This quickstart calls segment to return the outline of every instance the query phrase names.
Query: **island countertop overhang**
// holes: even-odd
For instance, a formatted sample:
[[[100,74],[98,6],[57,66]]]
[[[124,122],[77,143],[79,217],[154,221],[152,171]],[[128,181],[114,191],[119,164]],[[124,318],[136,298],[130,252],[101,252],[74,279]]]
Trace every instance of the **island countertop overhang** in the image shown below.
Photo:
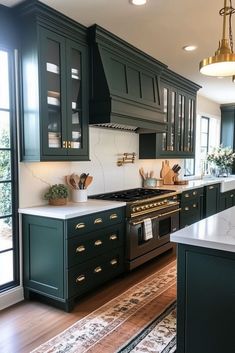
[[[226,210],[204,219],[180,230],[175,232],[170,235],[171,242],[182,244],[190,245],[207,248],[231,252],[235,253],[235,206]]]

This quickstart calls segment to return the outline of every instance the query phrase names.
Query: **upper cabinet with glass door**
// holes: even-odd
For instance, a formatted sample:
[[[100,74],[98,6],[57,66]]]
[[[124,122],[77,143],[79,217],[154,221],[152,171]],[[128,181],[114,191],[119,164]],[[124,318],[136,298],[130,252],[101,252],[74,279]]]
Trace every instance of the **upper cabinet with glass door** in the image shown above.
[[[31,4],[27,2],[14,8],[19,18],[22,37],[22,60],[23,104],[22,159],[27,160],[55,161],[60,160],[89,160],[88,141],[88,51],[86,29],[73,21],[43,4],[36,1]],[[30,20],[34,14],[34,21]]]
[[[196,107],[196,95],[200,86],[167,69],[163,71],[161,79],[162,95],[165,117],[165,121],[167,124],[167,132],[160,134],[146,134],[140,135],[140,149],[139,154],[141,159],[156,158],[193,158],[195,153],[195,129]],[[148,145],[146,150],[146,144]]]

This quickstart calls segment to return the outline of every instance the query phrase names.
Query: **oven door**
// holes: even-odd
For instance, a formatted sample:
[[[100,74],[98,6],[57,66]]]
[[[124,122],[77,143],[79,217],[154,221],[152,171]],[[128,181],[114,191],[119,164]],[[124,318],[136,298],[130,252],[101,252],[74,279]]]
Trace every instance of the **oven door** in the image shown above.
[[[155,249],[165,244],[170,241],[170,233],[171,233],[179,229],[179,214],[180,208],[173,206],[175,207],[169,207],[163,210],[152,213],[142,216],[137,219],[129,221],[127,232],[127,259],[130,261]],[[152,238],[145,241],[145,230],[144,219],[147,218],[151,219],[152,231]]]

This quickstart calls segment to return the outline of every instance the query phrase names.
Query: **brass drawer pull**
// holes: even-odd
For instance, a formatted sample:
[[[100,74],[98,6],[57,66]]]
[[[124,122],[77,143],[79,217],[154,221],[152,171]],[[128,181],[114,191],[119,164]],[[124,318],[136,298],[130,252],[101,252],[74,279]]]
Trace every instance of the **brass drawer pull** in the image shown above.
[[[63,145],[62,143],[63,148],[67,148],[67,141],[63,141]]]
[[[110,220],[115,219],[119,218],[117,217],[119,216],[115,213],[110,215]]]
[[[193,208],[196,208],[197,206],[197,204],[193,204]]]
[[[71,148],[71,141],[68,141],[68,148]]]
[[[75,229],[80,229],[85,228],[85,224],[83,223],[78,223],[75,227]]]
[[[95,218],[94,224],[98,224],[103,223],[103,222],[102,218],[97,218],[96,220]]]
[[[185,207],[184,209],[185,211],[189,211],[189,207]]]
[[[176,227],[171,230],[174,232],[178,229]]]
[[[80,276],[76,278],[76,282],[78,283],[84,281],[85,279],[85,275],[80,275]]]
[[[214,189],[214,186],[209,186],[209,190],[210,190]]]
[[[98,273],[102,271],[102,270],[101,266],[99,266],[95,268],[94,271],[96,273]]]
[[[99,246],[102,245],[103,242],[100,240],[96,240],[94,244],[95,246]]]
[[[190,195],[188,193],[184,195],[185,198],[189,198]]]
[[[193,194],[194,196],[197,195],[197,191],[194,191]]]
[[[118,238],[116,234],[111,234],[113,235],[110,235],[109,239],[112,240],[116,240]]]
[[[117,264],[118,263],[117,259],[112,259],[110,262],[111,265],[113,266]]]
[[[76,253],[79,253],[85,251],[85,246],[83,245],[79,246],[76,248]]]

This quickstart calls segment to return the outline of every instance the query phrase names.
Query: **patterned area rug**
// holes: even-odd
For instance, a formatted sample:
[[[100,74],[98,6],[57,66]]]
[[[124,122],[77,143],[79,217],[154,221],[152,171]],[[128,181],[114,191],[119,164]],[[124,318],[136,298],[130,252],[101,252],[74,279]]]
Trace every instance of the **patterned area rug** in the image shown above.
[[[176,295],[176,263],[174,261],[159,271],[148,277],[123,293],[114,299],[110,301],[80,320],[58,335],[54,337],[31,352],[32,353],[101,353],[99,352],[112,353],[117,352],[121,347],[151,322],[157,316],[161,315],[169,305],[175,301]],[[135,352],[141,352],[140,350]]]
[[[117,353],[154,353],[172,353],[176,352],[176,303],[174,303],[161,315],[145,328],[133,339],[124,347]]]

